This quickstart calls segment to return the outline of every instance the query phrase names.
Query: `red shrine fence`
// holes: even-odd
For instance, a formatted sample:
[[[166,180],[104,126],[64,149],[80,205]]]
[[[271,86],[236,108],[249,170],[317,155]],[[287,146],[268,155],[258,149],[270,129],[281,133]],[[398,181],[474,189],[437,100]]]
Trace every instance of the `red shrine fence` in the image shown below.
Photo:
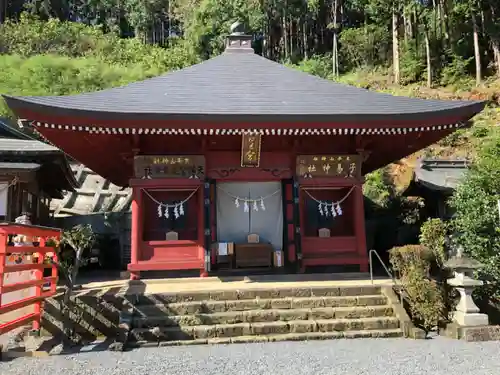
[[[47,246],[49,241],[59,242],[61,234],[60,230],[56,229],[36,226],[6,223],[0,223],[0,335],[22,326],[33,323],[33,330],[39,330],[42,314],[43,300],[56,294],[56,289],[58,276],[57,271],[57,255],[54,246]]]

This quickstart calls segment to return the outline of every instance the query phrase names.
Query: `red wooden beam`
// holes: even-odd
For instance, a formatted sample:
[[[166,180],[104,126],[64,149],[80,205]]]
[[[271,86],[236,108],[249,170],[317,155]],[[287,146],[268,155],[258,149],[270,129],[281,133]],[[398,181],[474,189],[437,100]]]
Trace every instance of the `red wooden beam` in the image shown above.
[[[56,252],[55,248],[51,247],[43,246],[45,247],[25,246],[7,246],[6,249],[6,253],[39,253]]]
[[[2,293],[7,293],[25,289],[30,287],[37,286],[42,286],[47,283],[56,283],[57,281],[57,277],[48,277],[40,280],[31,280],[24,282],[5,285],[2,286]]]
[[[40,318],[40,314],[32,313],[16,319],[12,321],[2,324],[0,324],[0,335],[1,335],[19,327],[21,327],[31,322],[38,320]]]
[[[30,297],[17,301],[1,306],[0,307],[0,314],[3,314],[11,312],[15,310],[20,309],[44,300],[44,299],[52,296],[54,294],[51,292],[47,292],[49,293],[44,293],[40,296]]]
[[[3,273],[7,273],[24,271],[37,270],[41,270],[52,267],[52,264],[18,264],[14,265],[5,265],[3,272]]]
[[[166,189],[171,188],[196,188],[203,184],[203,180],[199,179],[175,178],[167,178],[165,179],[130,179],[129,184],[131,187],[148,188],[162,188]]]
[[[61,230],[53,228],[32,225],[28,225],[9,223],[0,223],[0,233],[9,235],[14,234],[20,234],[24,235],[28,237],[32,236],[37,237],[55,237],[59,238],[61,234]]]

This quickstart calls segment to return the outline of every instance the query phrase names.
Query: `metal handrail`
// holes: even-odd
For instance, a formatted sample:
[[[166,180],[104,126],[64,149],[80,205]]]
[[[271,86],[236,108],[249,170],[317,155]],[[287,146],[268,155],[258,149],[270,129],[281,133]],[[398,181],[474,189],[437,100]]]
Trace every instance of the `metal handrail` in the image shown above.
[[[374,284],[373,267],[373,259],[372,255],[375,254],[388,276],[392,279],[394,283],[397,283],[397,281],[393,274],[391,273],[386,265],[383,261],[378,253],[375,249],[371,249],[370,251],[369,249],[369,257],[370,275],[370,279],[372,284]]]

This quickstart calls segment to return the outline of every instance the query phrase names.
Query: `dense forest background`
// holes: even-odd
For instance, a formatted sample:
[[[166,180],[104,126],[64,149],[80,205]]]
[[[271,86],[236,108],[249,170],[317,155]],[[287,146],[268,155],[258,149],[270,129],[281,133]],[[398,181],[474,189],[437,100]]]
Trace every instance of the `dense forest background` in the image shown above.
[[[255,51],[266,57],[325,78],[390,93],[428,98],[467,99],[483,99],[489,102],[487,110],[477,117],[472,128],[455,133],[440,143],[368,176],[367,188],[382,202],[392,195],[388,190],[388,182],[394,191],[407,184],[415,162],[420,156],[455,157],[474,157],[480,147],[500,136],[496,126],[500,119],[500,31],[500,1],[494,0],[90,0],[0,0],[0,92],[18,95],[60,95],[91,91],[117,86],[185,67],[221,53],[229,27],[236,19],[244,22],[249,34],[253,34]],[[11,116],[8,110],[0,99],[0,116]]]

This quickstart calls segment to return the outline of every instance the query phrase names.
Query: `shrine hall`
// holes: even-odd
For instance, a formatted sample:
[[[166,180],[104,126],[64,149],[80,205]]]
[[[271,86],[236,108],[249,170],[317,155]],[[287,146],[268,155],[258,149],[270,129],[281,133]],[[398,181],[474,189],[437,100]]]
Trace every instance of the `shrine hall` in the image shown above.
[[[136,280],[146,271],[199,270],[201,277],[227,270],[282,272],[301,272],[319,266],[349,266],[365,273],[368,269],[368,254],[366,246],[363,183],[366,174],[428,146],[459,129],[470,126],[469,120],[484,108],[484,102],[429,100],[388,95],[325,80],[276,63],[254,53],[251,36],[236,26],[227,38],[226,49],[221,55],[187,68],[121,87],[68,96],[4,96],[8,105],[21,120],[29,122],[45,139],[111,182],[133,188],[130,274]]]

